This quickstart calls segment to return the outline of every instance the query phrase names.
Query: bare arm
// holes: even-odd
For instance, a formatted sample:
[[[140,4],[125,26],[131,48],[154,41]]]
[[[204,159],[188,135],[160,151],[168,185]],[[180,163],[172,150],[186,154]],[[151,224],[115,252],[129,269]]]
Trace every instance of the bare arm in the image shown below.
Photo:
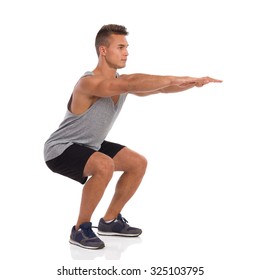
[[[142,91],[134,93],[136,95],[141,96],[145,96],[153,94],[162,93],[175,93],[183,91],[190,89],[194,87],[201,87],[209,83],[216,82],[221,82],[223,81],[219,80],[208,77],[197,78],[183,77],[184,79],[188,79],[183,83],[178,85],[174,85],[157,90],[153,91],[142,92]]]
[[[202,86],[210,82],[221,82],[220,80],[216,80],[208,77],[200,78],[185,77],[169,76],[164,76],[144,74],[132,74],[130,75],[123,75],[118,78],[110,79],[106,79],[102,76],[90,76],[85,78],[81,80],[77,86],[88,95],[100,97],[104,97],[113,96],[128,92],[140,96],[144,96],[157,93],[166,93],[182,91],[191,88],[195,86]]]
[[[176,86],[171,86],[158,90],[154,91],[140,92],[133,93],[133,94],[138,96],[143,97],[150,95],[162,93],[174,93],[181,92],[192,88],[196,85],[180,86],[174,85]]]
[[[167,76],[152,75],[144,74],[133,74],[131,75],[124,75],[120,76],[120,79],[127,81],[128,85],[128,87],[127,92],[135,94],[137,94],[140,92],[150,92],[154,91],[156,92],[161,90],[164,88],[172,86],[177,85],[181,82],[181,77]]]

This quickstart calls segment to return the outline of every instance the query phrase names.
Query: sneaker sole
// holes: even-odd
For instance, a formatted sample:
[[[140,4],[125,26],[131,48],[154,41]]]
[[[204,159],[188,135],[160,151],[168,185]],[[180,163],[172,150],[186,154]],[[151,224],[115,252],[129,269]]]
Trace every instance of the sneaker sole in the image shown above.
[[[99,231],[97,232],[99,235],[106,236],[115,236],[130,237],[137,237],[143,232],[136,234],[131,234],[112,232],[107,232]]]
[[[105,245],[103,244],[99,246],[94,247],[90,246],[85,246],[75,241],[70,239],[69,242],[70,244],[75,245],[82,248],[86,249],[90,249],[94,250],[101,249],[105,247]]]

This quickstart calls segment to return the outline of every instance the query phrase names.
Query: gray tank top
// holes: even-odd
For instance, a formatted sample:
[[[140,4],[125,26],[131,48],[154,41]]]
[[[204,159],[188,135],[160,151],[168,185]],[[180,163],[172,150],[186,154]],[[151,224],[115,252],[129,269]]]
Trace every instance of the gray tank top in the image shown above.
[[[104,97],[99,99],[89,108],[83,113],[79,115],[76,115],[70,112],[68,108],[67,109],[64,119],[57,130],[50,135],[49,139],[45,142],[44,149],[44,158],[46,162],[60,155],[70,146],[75,143],[88,147],[97,151],[99,150],[102,143],[112,127],[125,101],[127,94],[126,94],[121,94],[116,104],[114,102],[111,97]],[[93,75],[93,72],[87,72],[82,76]]]

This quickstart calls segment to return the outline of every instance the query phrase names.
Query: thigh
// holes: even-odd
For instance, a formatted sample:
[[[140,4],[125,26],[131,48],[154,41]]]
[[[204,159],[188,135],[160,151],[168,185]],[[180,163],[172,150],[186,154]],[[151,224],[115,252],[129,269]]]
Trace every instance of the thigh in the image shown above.
[[[99,152],[94,152],[91,156],[86,163],[83,171],[83,175],[87,177],[90,176],[95,175],[93,174],[99,173],[101,174],[107,171],[114,171],[114,163],[112,158],[103,153]]]
[[[138,153],[126,147],[125,147],[119,151],[115,156],[113,159],[114,160],[115,168],[116,171],[126,171],[134,169],[145,168],[146,168],[147,164],[147,161],[145,157]]]
[[[126,147],[120,144],[107,141],[104,141],[101,145],[100,149],[91,156],[86,164],[83,172],[84,176],[88,176],[92,175],[97,172],[101,172],[107,170],[111,170],[111,167],[114,171],[115,169],[113,158],[122,150]]]

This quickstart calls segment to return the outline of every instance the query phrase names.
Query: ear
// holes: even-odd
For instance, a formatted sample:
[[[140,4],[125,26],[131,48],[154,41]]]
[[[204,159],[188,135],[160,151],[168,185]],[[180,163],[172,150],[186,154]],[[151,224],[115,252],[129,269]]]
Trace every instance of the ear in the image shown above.
[[[100,46],[99,49],[100,55],[104,55],[102,56],[106,55],[106,53],[107,51],[105,46]]]

